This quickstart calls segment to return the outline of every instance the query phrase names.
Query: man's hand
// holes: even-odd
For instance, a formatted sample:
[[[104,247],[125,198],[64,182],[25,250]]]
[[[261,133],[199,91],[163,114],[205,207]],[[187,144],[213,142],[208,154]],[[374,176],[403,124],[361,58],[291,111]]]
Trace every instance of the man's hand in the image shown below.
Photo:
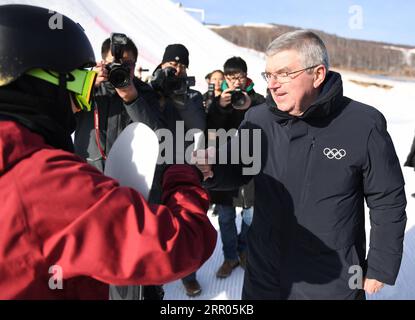
[[[135,65],[131,65],[130,68],[130,85],[124,88],[115,88],[115,89],[117,93],[126,104],[129,104],[136,100],[138,96],[138,93],[136,88],[134,84],[134,75]]]
[[[95,68],[93,70],[98,73],[95,85],[96,88],[99,87],[102,82],[108,81],[108,71],[105,67],[105,61],[100,61],[102,62],[97,62],[97,64]]]
[[[198,150],[193,152],[191,162],[196,165],[196,166],[201,172],[205,181],[210,178],[213,178],[214,174],[212,170],[212,164],[214,164],[216,160],[216,148],[212,147],[209,148],[204,150]]]
[[[129,104],[136,100],[138,96],[138,92],[133,83],[133,81],[131,81],[131,83],[128,87],[122,88],[115,88],[117,93],[121,98],[124,102],[124,103]]]
[[[363,283],[363,288],[367,294],[372,294],[379,292],[384,286],[384,283],[378,281],[374,279],[370,279],[364,278]]]
[[[231,105],[231,92],[234,90],[227,88],[229,89],[224,90],[221,95],[220,97],[219,104],[222,108],[226,108],[230,103]]]

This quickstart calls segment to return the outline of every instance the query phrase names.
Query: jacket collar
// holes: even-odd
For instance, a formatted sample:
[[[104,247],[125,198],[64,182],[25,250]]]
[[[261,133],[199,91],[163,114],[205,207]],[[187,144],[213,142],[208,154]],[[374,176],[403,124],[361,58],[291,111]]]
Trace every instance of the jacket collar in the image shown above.
[[[246,87],[244,90],[245,91],[248,93],[252,91],[255,85],[252,79],[248,78],[247,80]],[[222,91],[223,91],[229,88],[229,87],[226,81],[223,81],[221,87]]]
[[[309,121],[307,120],[323,118],[329,115],[336,113],[341,106],[338,102],[343,99],[343,88],[341,75],[336,72],[330,71],[327,76],[325,81],[324,81],[322,89],[317,99],[304,113],[304,114],[298,117],[291,115],[278,109],[278,108],[269,91],[266,99],[266,103],[270,108],[271,112],[275,115],[277,123],[283,123],[295,119]]]

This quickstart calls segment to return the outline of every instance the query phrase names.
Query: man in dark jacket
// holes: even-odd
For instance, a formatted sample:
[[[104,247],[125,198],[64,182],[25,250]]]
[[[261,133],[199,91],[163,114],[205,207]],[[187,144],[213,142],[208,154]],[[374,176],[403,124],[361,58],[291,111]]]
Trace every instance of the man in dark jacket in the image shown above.
[[[138,56],[138,52],[137,48],[131,39],[128,39],[124,49],[122,62],[130,65],[131,75],[131,82],[127,87],[121,88],[115,88],[108,80],[108,71],[106,67],[113,62],[114,58],[111,52],[111,39],[108,38],[103,42],[101,52],[103,60],[97,64],[95,70],[98,74],[95,86],[95,95],[94,108],[93,112],[79,112],[77,115],[77,126],[75,134],[75,152],[89,163],[104,172],[105,166],[105,159],[116,139],[125,128],[133,122],[141,122],[156,130],[161,127],[158,112],[158,102],[157,95],[151,87],[134,76],[134,71]]]
[[[156,69],[153,74],[150,84],[157,93],[160,118],[160,125],[162,129],[166,129],[173,134],[174,163],[184,163],[185,159],[185,150],[194,142],[180,141],[180,131],[186,132],[190,130],[199,130],[202,134],[206,128],[206,115],[203,105],[203,97],[201,93],[190,88],[193,84],[187,74],[187,70],[189,66],[189,52],[185,46],[181,44],[171,44],[166,47],[161,64]],[[163,173],[165,169],[164,163],[157,166],[153,185],[150,194],[150,200],[154,203],[160,203],[162,191],[161,186]],[[196,278],[196,271],[182,279],[187,295],[193,297],[201,294],[201,287]],[[165,147],[172,148],[166,139],[163,143]],[[159,141],[163,139],[159,135]]]
[[[224,261],[216,274],[218,278],[226,278],[231,275],[233,269],[240,264],[244,269],[246,262],[246,236],[248,229],[248,225],[244,222],[252,220],[254,200],[254,189],[253,182],[234,190],[228,191],[211,191],[211,202],[215,204],[218,215],[221,235],[223,245]],[[222,84],[222,92],[220,96],[216,97],[208,110],[208,128],[217,130],[222,129],[228,132],[237,129],[241,123],[248,109],[264,102],[265,100],[263,96],[255,92],[254,88],[254,84],[247,74],[248,70],[246,62],[241,57],[232,57],[225,62],[224,67],[225,80]],[[235,223],[236,213],[235,207],[243,207],[242,214],[245,221],[242,221],[240,234],[238,235],[237,228]],[[220,138],[217,143],[221,143]]]
[[[406,220],[404,182],[399,162],[382,114],[374,108],[344,97],[341,76],[337,73],[328,71],[329,63],[327,51],[321,39],[312,32],[302,30],[285,34],[273,41],[267,51],[266,71],[263,75],[268,83],[269,94],[266,103],[248,111],[240,129],[260,129],[262,133],[260,158],[262,165],[260,173],[254,177],[255,187],[255,214],[248,238],[248,257],[243,292],[243,299],[365,299],[365,293],[371,294],[379,291],[385,284],[394,285],[400,268]],[[206,182],[212,187],[227,188],[241,185],[253,177],[243,176],[243,165],[210,166],[199,165],[206,178],[214,176]],[[366,258],[365,212],[364,205],[365,198],[370,211],[370,247]]]

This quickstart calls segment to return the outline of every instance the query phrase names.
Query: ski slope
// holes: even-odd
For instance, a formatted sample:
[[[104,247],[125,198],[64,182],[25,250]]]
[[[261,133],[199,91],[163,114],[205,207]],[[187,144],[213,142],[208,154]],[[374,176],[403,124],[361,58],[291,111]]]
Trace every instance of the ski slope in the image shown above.
[[[46,7],[69,16],[82,25],[93,45],[98,61],[102,42],[113,32],[127,33],[139,47],[139,64],[144,68],[154,69],[160,63],[165,48],[168,44],[182,43],[190,50],[190,64],[189,75],[197,76],[197,90],[204,92],[207,88],[204,78],[207,73],[215,69],[221,69],[225,61],[231,56],[240,56],[247,61],[249,68],[248,74],[254,81],[258,92],[264,95],[266,87],[260,76],[265,66],[263,54],[233,45],[205,27],[168,0],[125,0],[121,1],[109,0],[10,0],[0,0],[0,4],[28,4]],[[403,164],[409,151],[415,131],[415,82],[404,82],[374,79],[366,76],[341,71],[343,78],[345,95],[378,108],[386,117],[390,134],[394,142],[400,162]],[[415,199],[410,196],[415,190],[415,172],[408,168],[403,168],[406,183],[408,224],[402,266],[396,286],[384,288],[379,294],[369,297],[371,299],[415,299]],[[243,269],[237,268],[229,279],[217,280],[215,274],[222,262],[221,242],[220,237],[214,254],[198,272],[198,277],[204,292],[197,299],[240,299],[243,277]],[[187,299],[180,281],[165,285],[166,299]],[[351,82],[350,79],[371,82],[376,82],[393,86],[390,90],[373,87],[363,87]],[[212,222],[218,227],[216,218],[212,218]]]
[[[239,55],[245,59],[250,67],[249,73],[253,75],[253,79],[263,92],[265,86],[260,75],[264,66],[259,62],[263,61],[263,55],[252,50],[239,48],[219,36],[205,27],[199,22],[179,8],[174,3],[167,0],[126,0],[120,1],[110,0],[0,0],[0,4],[30,4],[48,8],[52,10],[66,15],[75,21],[81,24],[92,43],[97,59],[101,60],[100,55],[102,42],[113,32],[125,33],[135,42],[139,50],[139,64],[152,71],[161,62],[164,50],[171,43],[183,43],[190,51],[190,66],[188,74],[196,76],[197,84],[196,88],[206,92],[207,86],[204,79],[206,74],[217,69],[222,69],[224,63],[230,56]]]

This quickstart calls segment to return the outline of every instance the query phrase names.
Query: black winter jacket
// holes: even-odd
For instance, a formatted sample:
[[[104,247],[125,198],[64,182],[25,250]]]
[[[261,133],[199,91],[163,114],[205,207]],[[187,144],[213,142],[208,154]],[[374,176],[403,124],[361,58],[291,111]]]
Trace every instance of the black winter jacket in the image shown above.
[[[404,182],[399,162],[382,114],[374,108],[344,97],[340,74],[330,72],[318,99],[301,117],[294,117],[278,110],[272,98],[268,98],[266,103],[248,111],[240,129],[260,129],[262,133],[261,148],[261,171],[253,179],[255,183],[255,214],[248,235],[248,257],[243,292],[243,299],[353,299],[364,298],[363,290],[349,288],[349,282],[355,271],[352,266],[361,266],[366,277],[393,285],[397,277],[402,257],[404,232],[406,223]],[[251,177],[242,175],[242,165],[214,166],[215,177],[207,182],[211,188],[233,188],[247,182]],[[365,198],[370,211],[370,246],[366,260],[365,214],[364,205]]]
[[[100,143],[105,155],[107,155],[116,139],[127,126],[133,122],[142,122],[154,130],[161,128],[162,124],[160,118],[159,104],[157,95],[151,87],[138,79],[134,79],[134,83],[140,96],[134,102],[128,105],[123,102],[114,89],[108,82],[101,84],[95,91],[94,106],[97,106],[99,114],[99,131]],[[94,111],[90,112],[80,112],[76,114],[77,124],[74,143],[75,147],[75,153],[86,160],[90,164],[104,172],[105,165],[105,161],[102,156],[97,145],[94,122]]]
[[[215,99],[208,109],[207,124],[207,129],[224,129],[228,131],[232,129],[238,129],[244,118],[245,114],[249,109],[245,110],[238,110],[233,108],[232,105],[228,105],[226,108],[222,108],[219,104],[220,96],[215,98]],[[234,206],[236,207],[249,208],[254,205],[254,182],[250,182],[234,190],[226,191],[219,191],[209,190],[211,198],[211,202],[217,204]],[[265,102],[265,98],[261,95],[256,93],[253,89],[247,92],[252,101],[250,109]]]

